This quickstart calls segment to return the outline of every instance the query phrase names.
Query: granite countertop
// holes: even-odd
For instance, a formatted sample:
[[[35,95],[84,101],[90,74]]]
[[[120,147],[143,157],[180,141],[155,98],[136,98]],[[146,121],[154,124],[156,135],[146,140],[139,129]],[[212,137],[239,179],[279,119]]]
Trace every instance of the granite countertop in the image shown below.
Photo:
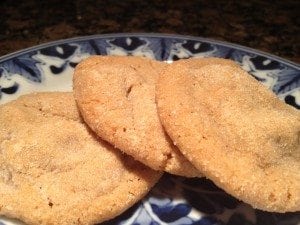
[[[55,40],[85,35],[110,33],[133,32],[143,32],[172,33],[205,37],[234,43],[262,50],[290,60],[300,64],[299,47],[300,23],[298,13],[300,6],[300,2],[296,0],[278,1],[279,0],[267,1],[252,0],[246,1],[229,1],[225,0],[171,1],[164,0],[142,1],[136,0],[120,1],[110,0],[106,1],[62,0],[36,1],[32,0],[24,1],[16,1],[2,0],[0,4],[1,11],[0,18],[0,55],[4,55],[20,49]]]

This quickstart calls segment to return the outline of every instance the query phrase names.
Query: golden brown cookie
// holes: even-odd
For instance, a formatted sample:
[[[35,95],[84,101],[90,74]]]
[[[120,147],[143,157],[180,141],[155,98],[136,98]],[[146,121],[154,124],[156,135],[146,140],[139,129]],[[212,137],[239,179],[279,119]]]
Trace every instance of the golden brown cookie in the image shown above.
[[[100,56],[93,56],[81,62],[76,68],[74,75],[74,95],[80,110],[86,123],[102,138],[141,162],[156,170],[164,170],[173,174],[191,177],[201,175],[192,165],[169,140],[164,131],[158,117],[155,101],[155,85],[159,74],[168,64],[140,57]]]
[[[72,93],[38,93],[24,96],[15,101],[0,106],[0,214],[20,219],[29,224],[95,224],[117,216],[143,197],[158,180],[161,174],[135,161],[97,138],[83,122],[78,113]]]
[[[189,67],[189,60],[180,61],[167,68],[159,78],[156,95],[160,118],[167,132],[183,153],[203,174],[229,193],[259,209],[278,212],[296,211],[300,210],[300,112],[279,100],[275,95],[243,70],[234,65],[226,64],[203,65],[200,58],[198,68],[194,59]]]
[[[239,65],[234,61],[222,58],[212,57],[207,57],[205,58],[194,58],[184,59],[177,61],[173,62],[176,64],[186,65],[188,67],[192,69],[198,69],[203,66],[210,65],[226,65],[235,67],[239,67]]]

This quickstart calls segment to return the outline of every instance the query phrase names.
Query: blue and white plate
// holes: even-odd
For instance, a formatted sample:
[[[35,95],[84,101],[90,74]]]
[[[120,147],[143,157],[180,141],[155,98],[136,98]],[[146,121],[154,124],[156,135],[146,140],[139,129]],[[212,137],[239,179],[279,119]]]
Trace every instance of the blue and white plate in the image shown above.
[[[279,96],[282,100],[300,110],[300,66],[296,64],[266,53],[240,46],[213,40],[195,37],[153,34],[114,34],[112,35],[99,35],[75,38],[48,43],[10,54],[0,58],[0,104],[10,101],[26,93],[41,91],[72,91],[72,74],[75,66],[83,59],[95,54],[106,55],[138,55],[170,62],[181,58],[198,57],[207,57],[212,56],[232,59],[239,63],[243,68]],[[186,179],[169,175],[165,175],[149,195],[122,215],[103,224],[110,225],[156,225],[160,224],[183,225],[250,225],[254,224],[261,225],[300,225],[300,213],[287,213],[283,214],[269,213],[254,209],[250,206],[235,199],[218,188],[210,181],[203,179]],[[20,223],[3,218],[0,218],[0,225],[17,224]]]

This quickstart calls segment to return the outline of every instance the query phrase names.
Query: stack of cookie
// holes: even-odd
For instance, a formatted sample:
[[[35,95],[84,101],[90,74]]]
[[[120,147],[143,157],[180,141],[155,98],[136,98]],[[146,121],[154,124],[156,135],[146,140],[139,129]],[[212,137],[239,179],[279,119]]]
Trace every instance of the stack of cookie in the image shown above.
[[[296,211],[300,209],[300,112],[285,104],[232,61],[214,58],[182,60],[169,64],[139,57],[93,56],[81,62],[76,68],[74,75],[74,93],[43,93],[27,95],[0,107],[0,153],[0,214],[18,218],[30,224],[93,224],[108,220],[120,214],[144,196],[159,179],[163,171],[173,174],[188,177],[196,177],[205,176],[232,195],[262,210],[278,212]]]

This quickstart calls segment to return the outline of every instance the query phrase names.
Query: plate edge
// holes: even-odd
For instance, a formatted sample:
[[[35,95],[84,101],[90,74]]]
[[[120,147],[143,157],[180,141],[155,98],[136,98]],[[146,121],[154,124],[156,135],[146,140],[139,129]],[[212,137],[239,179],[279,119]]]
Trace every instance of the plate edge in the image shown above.
[[[239,50],[243,50],[249,52],[265,56],[265,57],[273,59],[286,64],[300,71],[300,64],[270,53],[234,43],[208,38],[194,36],[188,35],[175,34],[159,33],[108,33],[106,34],[98,34],[83,36],[79,36],[65,39],[61,39],[48,42],[26,48],[4,55],[0,57],[0,63],[3,61],[8,60],[18,55],[25,54],[32,51],[52,46],[59,44],[68,43],[76,41],[83,41],[91,39],[103,38],[126,37],[134,36],[138,37],[155,38],[174,38],[199,41],[204,41],[215,44],[219,44],[228,47],[233,47]]]

